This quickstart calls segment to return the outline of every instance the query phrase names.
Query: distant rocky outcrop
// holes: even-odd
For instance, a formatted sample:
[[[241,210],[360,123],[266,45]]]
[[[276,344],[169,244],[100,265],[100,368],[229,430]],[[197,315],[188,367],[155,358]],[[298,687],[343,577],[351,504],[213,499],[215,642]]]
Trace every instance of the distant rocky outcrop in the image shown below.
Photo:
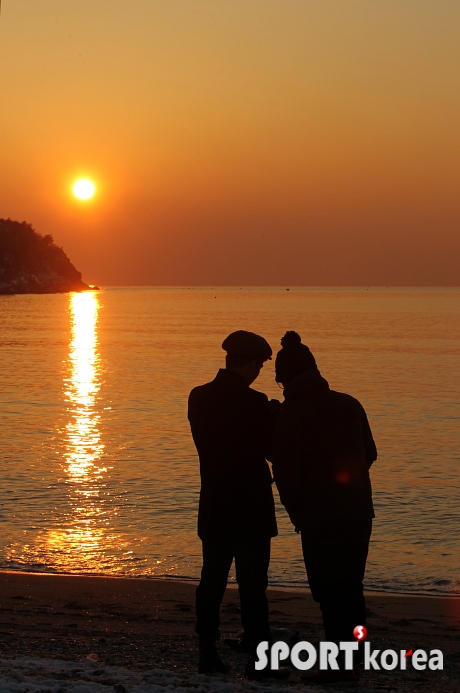
[[[0,294],[60,293],[74,291],[81,291],[98,288],[86,284],[81,280],[81,275],[68,258],[63,249],[55,244],[52,235],[41,235],[35,231],[31,224],[14,221],[10,219],[0,219]]]

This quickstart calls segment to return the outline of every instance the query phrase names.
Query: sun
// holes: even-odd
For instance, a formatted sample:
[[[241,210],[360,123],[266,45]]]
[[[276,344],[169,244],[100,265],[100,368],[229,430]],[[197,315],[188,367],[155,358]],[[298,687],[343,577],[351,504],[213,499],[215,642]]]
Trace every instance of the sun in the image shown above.
[[[86,200],[90,198],[94,195],[95,190],[95,186],[90,180],[86,179],[80,179],[74,184],[73,189],[74,194],[78,199],[82,200]]]

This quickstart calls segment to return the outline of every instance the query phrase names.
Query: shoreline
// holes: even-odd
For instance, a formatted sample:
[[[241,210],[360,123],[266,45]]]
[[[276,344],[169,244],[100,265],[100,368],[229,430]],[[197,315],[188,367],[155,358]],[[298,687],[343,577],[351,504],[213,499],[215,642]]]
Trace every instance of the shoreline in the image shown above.
[[[197,637],[194,632],[195,618],[194,612],[195,582],[173,579],[71,575],[1,570],[0,575],[0,656],[3,660],[31,658],[54,661],[97,662],[99,667],[123,667],[131,671],[168,670],[189,677],[197,674]],[[455,597],[424,596],[366,592],[368,638],[374,649],[442,649],[445,663],[443,671],[380,671],[363,672],[357,690],[393,690],[408,693],[414,690],[433,693],[458,693],[460,678],[460,657],[458,653],[460,630],[460,601]],[[307,588],[292,590],[268,587],[271,626],[275,628],[290,628],[299,632],[299,639],[314,642],[324,639],[321,613]],[[227,649],[222,639],[241,632],[239,597],[234,585],[226,591],[221,610],[221,640],[218,645],[223,657],[232,664],[232,670],[224,679],[240,686],[247,656]],[[293,670],[290,681],[284,685],[285,690],[300,685],[299,672]]]
[[[91,573],[55,572],[47,571],[39,571],[19,569],[5,568],[0,567],[0,575],[5,574],[12,574],[50,576],[78,577],[108,579],[127,580],[137,580],[175,582],[180,582],[186,584],[199,585],[199,579],[191,577],[160,575],[162,576],[136,575],[123,575]],[[414,592],[405,592],[388,590],[368,589],[364,588],[365,595],[374,595],[378,596],[385,595],[397,597],[413,597],[443,599],[460,599],[460,593],[438,592],[440,593]],[[310,590],[308,585],[291,585],[284,583],[269,583],[268,590],[278,590],[296,593],[309,592]],[[237,589],[238,586],[235,580],[227,583],[227,589]]]

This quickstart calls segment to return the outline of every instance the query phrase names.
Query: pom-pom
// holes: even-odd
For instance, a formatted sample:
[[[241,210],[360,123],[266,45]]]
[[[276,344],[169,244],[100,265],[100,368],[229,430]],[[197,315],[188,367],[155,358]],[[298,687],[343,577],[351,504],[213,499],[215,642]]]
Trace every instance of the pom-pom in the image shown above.
[[[288,348],[300,345],[301,343],[301,337],[297,332],[293,331],[287,331],[281,340],[281,344],[283,348]]]

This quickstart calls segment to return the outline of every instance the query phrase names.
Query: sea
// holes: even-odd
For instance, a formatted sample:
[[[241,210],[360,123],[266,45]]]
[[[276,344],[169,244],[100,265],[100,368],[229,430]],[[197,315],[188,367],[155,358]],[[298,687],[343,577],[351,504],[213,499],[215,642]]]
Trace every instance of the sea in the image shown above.
[[[224,364],[223,339],[233,330],[244,329],[263,334],[276,353],[285,330],[297,330],[314,354],[320,370],[332,388],[356,396],[365,407],[380,454],[370,470],[376,514],[364,586],[373,591],[460,596],[460,289],[422,288],[180,287],[118,287],[73,294],[0,296],[0,484],[0,569],[40,572],[197,579],[200,573],[202,547],[195,531],[199,492],[199,466],[187,419],[187,395],[194,386],[210,381]],[[297,535],[275,491],[279,534],[273,541],[269,583],[289,587],[308,585]],[[274,364],[267,361],[254,387],[281,401],[284,395],[274,380]]]

